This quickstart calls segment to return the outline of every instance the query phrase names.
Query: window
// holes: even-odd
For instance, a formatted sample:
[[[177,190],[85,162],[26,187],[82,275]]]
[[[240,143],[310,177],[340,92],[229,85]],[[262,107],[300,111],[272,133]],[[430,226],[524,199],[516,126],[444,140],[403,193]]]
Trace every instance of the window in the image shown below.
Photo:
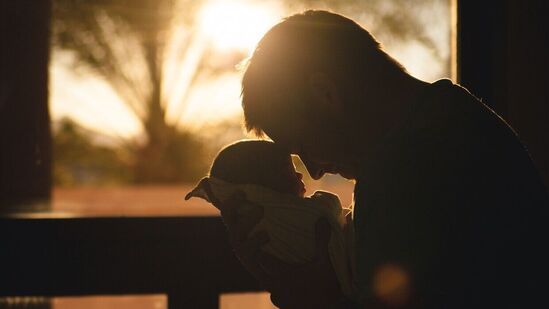
[[[241,128],[240,79],[238,64],[248,56],[263,33],[285,16],[308,8],[333,10],[354,19],[376,36],[388,52],[403,64],[411,74],[427,81],[453,76],[451,0],[398,1],[326,1],[321,4],[309,1],[159,1],[152,8],[147,1],[129,4],[125,1],[80,1],[53,0],[53,6],[50,75],[50,108],[52,116],[54,173],[53,210],[89,215],[216,215],[216,210],[202,201],[194,200],[183,202],[183,197],[201,177],[207,173],[210,162],[222,146],[235,140],[248,137]],[[308,194],[319,188],[338,192],[345,206],[351,203],[352,184],[337,176],[328,176],[316,182],[306,177]]]
[[[183,202],[184,195],[207,171],[210,161],[221,146],[246,136],[240,127],[239,72],[235,67],[246,57],[262,34],[282,17],[307,8],[329,9],[352,17],[376,36],[390,54],[396,57],[413,75],[428,81],[456,75],[453,68],[451,6],[449,0],[395,1],[328,1],[318,4],[314,1],[215,1],[129,1],[125,0],[101,1],[50,0],[52,4],[49,103],[51,117],[54,185],[52,203],[41,204],[44,210],[67,213],[71,216],[217,216],[216,210],[202,201]],[[25,233],[1,233],[3,247],[20,250],[15,254],[1,255],[2,265],[29,266],[42,280],[32,286],[48,285],[49,269],[37,266],[53,263],[61,269],[63,261],[51,261],[39,255],[49,251],[53,243],[49,234],[41,234],[43,225],[55,236],[62,233],[46,219],[29,229],[28,223],[15,221],[0,225],[0,229]],[[89,243],[79,244],[81,233],[94,241],[91,221],[79,218],[74,222],[68,219],[62,224],[77,232],[63,241],[73,247],[54,247],[59,253],[56,257],[86,256],[95,249]],[[158,243],[168,222],[172,232],[175,221],[148,218],[130,223],[135,232],[142,223],[153,222],[159,233],[142,247],[140,240],[119,250],[127,257],[137,251],[170,250],[171,242]],[[351,202],[352,184],[337,176],[328,176],[319,181],[306,180],[310,192],[320,188],[339,193],[344,205]],[[9,10],[14,29],[22,28],[21,16],[32,18],[40,12],[47,12],[47,0],[39,5],[13,4],[14,10]],[[123,231],[112,226],[128,224],[123,217],[118,220],[96,220],[100,227],[109,227],[102,236]],[[23,117],[29,126],[24,131],[40,134],[39,126],[45,121],[47,111],[38,111],[36,123]],[[34,144],[18,152],[40,156],[50,150]],[[47,61],[46,52],[32,49],[33,55],[25,55],[31,68],[37,58]],[[9,146],[22,144],[28,137],[14,134],[6,140]],[[0,290],[18,291],[8,279],[20,279],[8,276],[0,284]],[[234,306],[234,294],[223,294],[220,306]],[[20,156],[18,161],[50,167],[47,162]],[[14,175],[25,175],[30,187],[34,184],[34,173],[18,170]],[[268,294],[252,295],[269,309]],[[2,126],[21,122],[19,118],[1,122]],[[125,237],[116,240],[110,248],[119,248]],[[34,74],[26,72],[26,82],[33,83]],[[20,247],[19,242],[26,244],[35,239],[36,245]],[[15,52],[26,52],[25,46],[15,46]],[[69,299],[53,299],[54,306]],[[14,33],[8,41],[19,42]],[[9,66],[10,72],[17,72],[19,67]],[[20,130],[3,129],[9,134]],[[12,87],[8,83],[2,90]]]

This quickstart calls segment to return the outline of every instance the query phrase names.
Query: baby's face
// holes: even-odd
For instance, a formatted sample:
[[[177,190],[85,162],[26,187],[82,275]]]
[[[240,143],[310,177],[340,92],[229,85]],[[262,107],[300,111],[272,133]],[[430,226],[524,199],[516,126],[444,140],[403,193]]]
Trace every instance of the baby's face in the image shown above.
[[[303,175],[295,170],[295,167],[290,156],[288,161],[284,168],[281,169],[279,175],[280,179],[278,179],[279,186],[282,186],[283,190],[288,193],[295,194],[301,197],[304,197],[306,191],[304,182],[302,181]]]

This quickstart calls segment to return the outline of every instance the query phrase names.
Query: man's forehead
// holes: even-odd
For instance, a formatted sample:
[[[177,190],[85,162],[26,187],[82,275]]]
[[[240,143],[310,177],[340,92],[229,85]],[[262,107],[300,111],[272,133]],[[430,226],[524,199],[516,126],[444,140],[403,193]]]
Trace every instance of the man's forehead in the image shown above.
[[[297,152],[300,141],[301,135],[300,137],[299,131],[293,130],[288,130],[288,128],[278,128],[276,129],[270,128],[264,130],[267,136],[274,142],[278,145],[285,148],[291,153],[294,154]]]

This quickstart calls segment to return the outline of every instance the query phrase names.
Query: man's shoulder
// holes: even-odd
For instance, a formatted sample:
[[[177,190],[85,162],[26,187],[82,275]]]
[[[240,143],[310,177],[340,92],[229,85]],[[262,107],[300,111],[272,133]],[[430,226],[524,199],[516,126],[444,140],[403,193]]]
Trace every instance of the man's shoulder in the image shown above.
[[[410,190],[435,192],[437,189],[460,190],[458,186],[464,188],[475,182],[484,183],[494,187],[509,180],[512,184],[512,178],[521,171],[531,171],[527,174],[521,175],[522,181],[538,181],[530,158],[525,148],[513,130],[494,112],[472,95],[464,88],[454,84],[448,80],[440,80],[430,85],[426,91],[417,102],[408,119],[399,129],[392,134],[376,152],[364,159],[365,163],[360,173],[355,192],[364,190],[388,192],[392,188],[400,192]],[[503,173],[502,166],[513,167],[506,169],[507,173]],[[483,185],[477,189],[482,190]]]

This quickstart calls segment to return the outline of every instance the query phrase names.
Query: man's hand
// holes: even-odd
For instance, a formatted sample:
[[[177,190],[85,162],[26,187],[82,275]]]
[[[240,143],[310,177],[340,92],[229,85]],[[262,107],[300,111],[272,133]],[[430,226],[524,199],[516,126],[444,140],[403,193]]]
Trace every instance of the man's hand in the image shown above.
[[[264,232],[260,232],[248,239],[247,235],[261,219],[264,213],[258,213],[258,215],[243,222],[238,219],[236,209],[245,202],[244,194],[236,194],[224,203],[216,203],[216,207],[220,209],[224,222],[227,227],[231,244],[242,264],[271,294],[271,301],[280,308],[328,308],[339,300],[341,296],[341,290],[329,258],[328,248],[331,232],[330,224],[324,219],[320,219],[316,225],[316,243],[315,256],[312,262],[304,265],[290,265],[272,256],[261,251],[261,246],[269,241],[268,235]]]

